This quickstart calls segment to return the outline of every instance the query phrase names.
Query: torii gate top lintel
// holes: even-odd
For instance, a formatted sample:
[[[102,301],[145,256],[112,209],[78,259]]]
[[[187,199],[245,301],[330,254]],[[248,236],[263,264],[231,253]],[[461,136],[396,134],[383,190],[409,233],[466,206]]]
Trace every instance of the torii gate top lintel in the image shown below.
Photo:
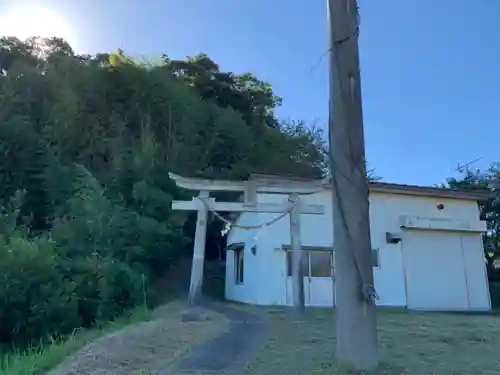
[[[274,177],[270,178],[257,176],[246,181],[222,180],[214,180],[199,178],[183,177],[169,172],[169,177],[174,181],[178,187],[190,190],[206,191],[210,191],[214,192],[218,191],[235,192],[245,192],[246,195],[251,189],[255,192],[277,193],[286,194],[312,194],[317,193],[323,190],[325,184],[324,180],[314,180],[308,181],[304,180],[290,179]]]

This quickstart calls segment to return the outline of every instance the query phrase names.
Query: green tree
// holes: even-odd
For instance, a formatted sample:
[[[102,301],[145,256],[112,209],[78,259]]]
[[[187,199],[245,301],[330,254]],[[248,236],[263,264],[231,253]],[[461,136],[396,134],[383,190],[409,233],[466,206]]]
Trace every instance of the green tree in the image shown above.
[[[220,67],[203,52],[193,57],[188,57],[184,60],[171,60],[164,54],[164,62],[174,75],[196,89],[204,100],[213,99],[221,108],[231,108],[239,112],[248,125],[255,128],[261,128],[262,126],[279,127],[279,123],[274,114],[274,109],[281,104],[282,99],[275,95],[270,84],[260,80],[250,73],[238,74],[220,71]]]
[[[478,170],[474,172],[467,170],[458,178],[453,177],[448,179],[445,186],[457,189],[463,189],[486,190],[493,193],[493,197],[489,199],[479,202],[479,206],[481,215],[481,219],[486,221],[488,231],[484,237],[485,249],[485,255],[488,262],[488,269],[490,277],[495,273],[493,266],[493,260],[497,258],[500,254],[500,163],[494,163],[485,171]]]

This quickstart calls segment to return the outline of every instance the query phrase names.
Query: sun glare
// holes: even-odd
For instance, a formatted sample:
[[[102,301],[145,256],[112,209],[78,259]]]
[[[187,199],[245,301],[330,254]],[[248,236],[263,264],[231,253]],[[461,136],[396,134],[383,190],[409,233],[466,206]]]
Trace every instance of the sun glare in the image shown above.
[[[63,16],[50,8],[36,5],[26,5],[24,6],[15,6],[0,14],[0,36],[15,36],[22,40],[32,36],[47,37],[59,37],[64,39],[70,43],[74,49],[77,49],[77,42],[71,25],[65,20]]]

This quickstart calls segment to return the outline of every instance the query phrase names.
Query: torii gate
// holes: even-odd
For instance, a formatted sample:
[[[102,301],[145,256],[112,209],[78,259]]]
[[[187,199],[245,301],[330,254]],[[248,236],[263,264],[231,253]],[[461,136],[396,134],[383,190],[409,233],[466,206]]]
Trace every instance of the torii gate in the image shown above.
[[[181,188],[199,191],[198,197],[194,198],[190,201],[172,201],[172,210],[197,211],[197,218],[188,303],[192,305],[196,304],[201,296],[206,237],[206,231],[208,210],[216,212],[235,212],[290,213],[290,231],[292,251],[293,302],[295,307],[299,309],[305,307],[302,268],[302,257],[300,231],[300,214],[314,214],[319,215],[324,214],[324,205],[305,205],[300,200],[299,195],[313,194],[322,191],[324,184],[323,180],[310,181],[296,180],[281,180],[260,175],[254,175],[247,181],[212,180],[196,178],[185,178],[169,172],[169,177]],[[214,198],[210,198],[210,192],[244,192],[244,202],[216,202]],[[257,203],[256,193],[270,193],[289,194],[289,199],[281,204]]]

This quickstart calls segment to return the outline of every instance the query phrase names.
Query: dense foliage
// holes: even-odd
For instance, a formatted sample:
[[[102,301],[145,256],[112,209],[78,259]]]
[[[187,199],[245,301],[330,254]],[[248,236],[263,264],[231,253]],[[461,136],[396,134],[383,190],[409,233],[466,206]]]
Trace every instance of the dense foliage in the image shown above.
[[[11,346],[69,332],[76,327],[90,325],[101,319],[111,319],[128,308],[149,299],[150,283],[168,270],[182,254],[192,234],[183,215],[171,213],[171,199],[184,196],[167,177],[169,171],[184,175],[235,179],[246,178],[251,172],[292,174],[306,177],[321,177],[326,169],[325,146],[321,133],[299,122],[281,123],[273,113],[282,100],[275,96],[270,85],[249,74],[240,75],[224,72],[204,53],[181,62],[164,56],[159,64],[137,63],[122,52],[80,57],[64,40],[32,38],[24,42],[14,38],[0,38],[0,203],[3,208],[0,219],[0,342]]]

